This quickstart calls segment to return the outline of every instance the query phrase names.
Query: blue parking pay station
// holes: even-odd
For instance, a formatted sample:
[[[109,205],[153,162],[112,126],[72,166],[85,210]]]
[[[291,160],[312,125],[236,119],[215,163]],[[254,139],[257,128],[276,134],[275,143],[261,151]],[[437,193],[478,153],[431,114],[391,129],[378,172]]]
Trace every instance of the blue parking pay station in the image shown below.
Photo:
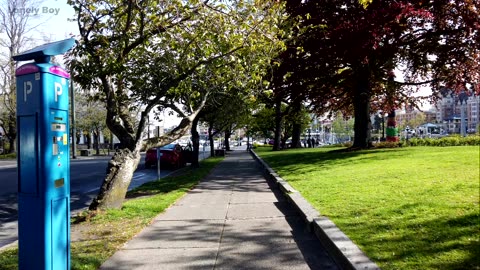
[[[69,74],[63,69],[50,63],[51,56],[63,54],[75,45],[75,39],[68,39],[43,45],[13,57],[14,61],[35,61],[21,66],[16,70],[17,108],[17,121],[18,201],[19,269],[47,269],[51,270],[62,269],[70,269],[70,169],[68,96]]]

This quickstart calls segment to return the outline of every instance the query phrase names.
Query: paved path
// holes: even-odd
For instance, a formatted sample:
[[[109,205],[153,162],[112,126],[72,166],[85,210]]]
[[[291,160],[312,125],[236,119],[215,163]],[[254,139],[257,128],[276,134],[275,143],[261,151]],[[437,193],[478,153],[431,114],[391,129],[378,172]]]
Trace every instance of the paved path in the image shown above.
[[[285,200],[279,192],[268,185],[255,161],[246,151],[229,152],[225,160],[202,182],[174,205],[158,216],[153,223],[130,241],[102,265],[101,269],[265,269],[338,269],[315,236],[305,230],[305,226],[298,214]]]

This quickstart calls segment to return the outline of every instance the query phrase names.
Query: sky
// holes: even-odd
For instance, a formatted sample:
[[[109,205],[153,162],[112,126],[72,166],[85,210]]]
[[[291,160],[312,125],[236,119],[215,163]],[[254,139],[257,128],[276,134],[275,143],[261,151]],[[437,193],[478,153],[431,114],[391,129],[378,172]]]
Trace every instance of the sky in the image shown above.
[[[36,7],[16,10],[16,12],[24,12],[33,15],[29,25],[34,26],[38,26],[29,33],[40,45],[46,40],[56,41],[68,38],[72,35],[77,35],[79,31],[75,22],[68,21],[68,19],[74,18],[74,11],[72,7],[68,5],[66,0],[45,0]]]

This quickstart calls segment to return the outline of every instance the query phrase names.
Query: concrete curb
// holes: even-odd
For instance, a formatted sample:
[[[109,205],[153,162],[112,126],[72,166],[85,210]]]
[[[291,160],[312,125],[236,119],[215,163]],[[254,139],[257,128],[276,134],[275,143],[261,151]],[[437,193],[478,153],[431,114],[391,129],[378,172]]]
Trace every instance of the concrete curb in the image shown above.
[[[6,251],[6,250],[17,247],[18,245],[18,240],[15,240],[15,241],[6,245],[0,247],[0,252]]]
[[[289,201],[297,208],[307,225],[307,228],[314,233],[336,262],[338,266],[344,269],[366,270],[381,269],[372,261],[329,219],[323,216],[307,201],[303,197],[299,192],[294,189],[272,169],[251,149],[252,155],[262,167],[267,180],[277,185]]]

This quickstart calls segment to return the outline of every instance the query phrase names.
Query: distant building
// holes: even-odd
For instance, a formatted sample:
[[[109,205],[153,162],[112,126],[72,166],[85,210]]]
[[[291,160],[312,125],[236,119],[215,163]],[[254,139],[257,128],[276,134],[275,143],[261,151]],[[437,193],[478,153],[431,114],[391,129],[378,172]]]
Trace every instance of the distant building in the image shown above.
[[[406,107],[408,108],[403,109],[399,109],[395,110],[397,126],[403,126],[407,124],[405,123],[410,123],[421,115],[425,115],[425,113],[415,109]],[[412,128],[416,128],[414,127],[409,127]],[[423,123],[419,123],[417,124],[421,124]]]
[[[479,127],[480,119],[480,96],[478,95],[474,95],[476,96],[471,96],[467,101],[466,111],[468,124],[467,123],[467,128],[471,131],[478,131],[477,128]]]
[[[434,105],[437,110],[436,117],[436,122],[443,124],[443,126],[448,133],[461,133],[462,108],[464,110],[463,114],[465,121],[467,132],[471,133],[477,131],[480,118],[480,96],[476,95],[465,95],[466,100],[462,102],[461,95],[455,93],[449,89],[444,89],[440,100]]]
[[[431,109],[427,111],[424,111],[425,117],[425,122],[429,123],[436,122],[436,118],[437,112],[435,109]]]

